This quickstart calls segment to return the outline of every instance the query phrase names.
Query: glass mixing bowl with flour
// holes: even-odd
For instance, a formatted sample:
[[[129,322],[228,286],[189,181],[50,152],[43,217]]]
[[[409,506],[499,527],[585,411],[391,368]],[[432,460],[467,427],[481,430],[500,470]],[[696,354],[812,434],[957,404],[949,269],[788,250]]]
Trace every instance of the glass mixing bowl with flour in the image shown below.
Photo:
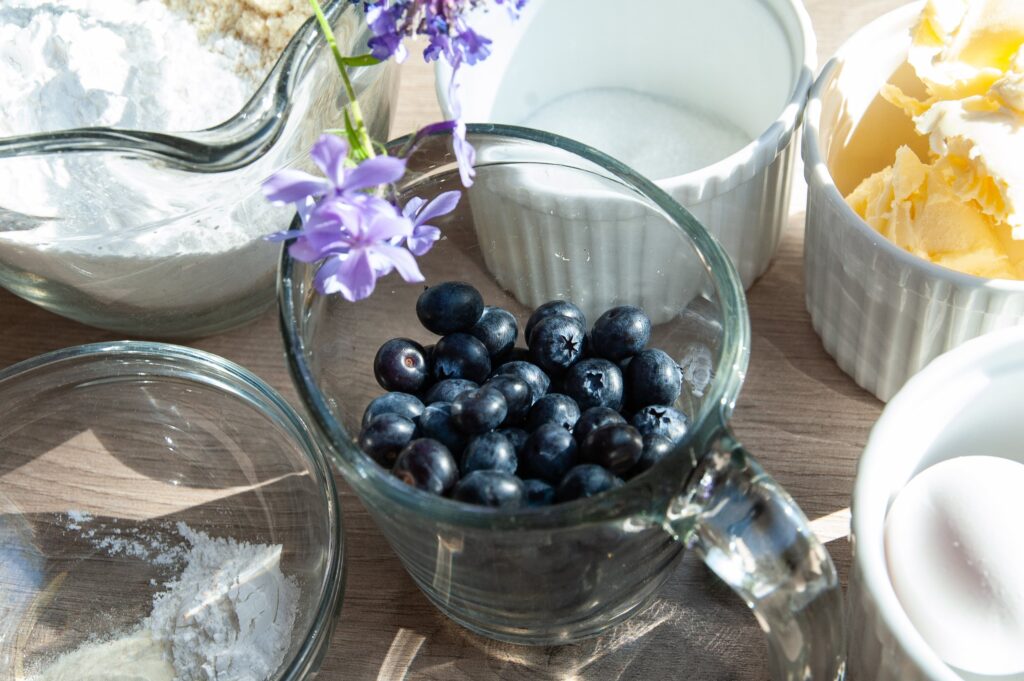
[[[278,249],[263,240],[264,235],[288,227],[292,211],[267,204],[260,192],[261,182],[280,167],[306,167],[309,147],[323,129],[340,127],[339,109],[346,96],[316,22],[308,19],[295,31],[297,12],[309,9],[305,0],[280,0],[267,16],[236,0],[61,0],[49,3],[15,0],[0,5],[0,284],[25,299],[80,322],[128,334],[164,337],[191,337],[218,332],[254,319],[273,303]],[[373,137],[387,139],[398,79],[394,66],[386,64],[356,70],[352,77]],[[342,0],[322,2],[343,50],[361,51],[368,37],[360,9]]]
[[[314,677],[324,659],[338,611],[344,582],[341,512],[330,468],[305,425],[281,396],[249,372],[221,358],[184,347],[145,342],[122,342],[74,347],[38,357],[0,371],[0,399],[11,406],[0,419],[0,603],[0,680],[16,681],[301,681]]]

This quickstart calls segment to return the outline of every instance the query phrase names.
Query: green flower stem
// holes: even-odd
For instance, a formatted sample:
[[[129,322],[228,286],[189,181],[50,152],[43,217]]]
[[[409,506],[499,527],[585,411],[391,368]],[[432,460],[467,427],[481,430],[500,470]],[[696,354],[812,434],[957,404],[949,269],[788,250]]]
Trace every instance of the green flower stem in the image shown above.
[[[342,78],[349,102],[347,106],[351,114],[352,124],[360,147],[358,151],[364,158],[371,158],[377,155],[367,129],[355,91],[348,73],[348,67],[369,66],[380,62],[371,55],[365,55],[354,57],[345,57],[341,53],[332,29],[321,8],[318,0],[309,0],[327,42],[330,47]]]

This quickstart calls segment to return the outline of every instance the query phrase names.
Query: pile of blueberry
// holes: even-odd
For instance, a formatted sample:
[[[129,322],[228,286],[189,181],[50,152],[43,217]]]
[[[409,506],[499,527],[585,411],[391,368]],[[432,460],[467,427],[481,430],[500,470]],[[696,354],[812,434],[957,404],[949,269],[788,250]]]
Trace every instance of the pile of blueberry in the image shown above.
[[[417,301],[416,314],[425,328],[443,337],[427,348],[410,339],[396,338],[383,343],[374,360],[374,376],[387,393],[373,400],[365,410],[359,441],[361,449],[411,486],[468,503],[503,508],[546,505],[601,494],[650,467],[686,436],[688,418],[672,406],[682,390],[682,373],[672,357],[660,350],[647,348],[652,322],[640,307],[622,306],[608,310],[594,324],[589,334],[583,312],[568,301],[550,301],[532,313],[523,332],[529,349],[515,348],[518,331],[516,318],[504,308],[486,306],[476,288],[462,282],[448,282],[425,289]]]

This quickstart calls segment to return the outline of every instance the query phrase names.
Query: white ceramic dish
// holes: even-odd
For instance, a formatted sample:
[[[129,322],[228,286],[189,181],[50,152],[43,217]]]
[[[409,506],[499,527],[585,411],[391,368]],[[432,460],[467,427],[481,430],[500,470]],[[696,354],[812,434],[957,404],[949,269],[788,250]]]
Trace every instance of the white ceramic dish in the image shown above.
[[[849,589],[850,635],[849,666],[853,681],[951,681],[988,679],[992,681],[1022,681],[1024,675],[985,677],[957,673],[945,665],[919,634],[900,605],[887,573],[883,537],[885,517],[893,500],[910,479],[931,465],[959,456],[981,454],[1002,457],[1024,463],[1020,442],[1024,435],[1019,406],[1024,400],[1024,328],[1005,330],[973,340],[936,360],[909,382],[887,406],[871,434],[858,469],[852,505],[852,526],[855,543],[854,562]],[[1009,508],[1016,500],[1006,500]]]
[[[860,30],[829,60],[811,91],[803,134],[803,155],[808,186],[805,252],[806,301],[816,331],[839,366],[862,386],[884,401],[890,399],[910,377],[939,355],[978,335],[1024,322],[1024,282],[986,279],[948,270],[903,251],[873,230],[842,199],[866,176],[891,164],[897,147],[913,138],[913,126],[903,112],[882,100],[876,93],[889,80],[912,89],[916,78],[905,61],[910,42],[909,32],[924,4],[915,3],[889,13]],[[910,145],[924,158],[927,147]]]
[[[794,155],[793,132],[800,121],[816,61],[816,43],[808,15],[799,0],[724,0],[712,3],[682,3],[672,0],[637,0],[629,4],[627,18],[623,4],[588,0],[532,0],[521,20],[512,25],[500,11],[484,16],[480,32],[494,39],[494,52],[487,61],[459,72],[464,120],[521,125],[533,110],[564,95],[601,88],[622,88],[654,95],[687,107],[698,107],[732,122],[752,141],[724,159],[691,172],[658,179],[658,184],[693,213],[726,248],[747,288],[767,269],[778,245],[781,228],[787,217]],[[556,184],[519,184],[510,180],[506,186],[481,187],[469,194],[473,209],[492,213],[486,225],[496,234],[544,220],[549,226],[560,220],[607,218],[603,203],[584,188]],[[670,264],[657,257],[658,241],[649,228],[627,219],[620,221],[620,232],[606,242],[568,245],[582,256],[596,248],[616,255],[612,260],[658,267]],[[450,67],[439,61],[437,94],[445,115],[454,113],[448,94]],[[530,262],[538,254],[528,253],[508,258],[507,268]],[[609,282],[629,279],[621,272],[609,271]],[[622,234],[642,233],[635,248]],[[597,306],[605,308],[616,301],[602,299]],[[531,202],[520,200],[526,192]],[[542,292],[540,301],[552,297]]]

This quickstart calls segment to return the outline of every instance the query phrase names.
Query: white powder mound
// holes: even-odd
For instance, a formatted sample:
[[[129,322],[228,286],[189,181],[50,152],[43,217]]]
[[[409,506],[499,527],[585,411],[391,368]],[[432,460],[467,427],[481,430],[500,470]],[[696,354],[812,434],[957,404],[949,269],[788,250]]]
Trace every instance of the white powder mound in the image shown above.
[[[114,639],[83,645],[47,665],[32,681],[268,681],[285,661],[295,621],[299,589],[294,577],[285,577],[280,568],[282,546],[243,543],[229,538],[212,538],[179,522],[177,532],[191,544],[187,552],[176,554],[185,566],[181,574],[154,597],[152,613],[137,627]]]
[[[656,179],[674,177],[709,165],[725,158],[750,142],[752,137],[736,125],[719,115],[625,88],[594,88],[567,94],[544,104],[530,114],[521,124],[572,138],[603,151],[644,175]]]
[[[5,0],[0,7],[0,137],[88,126],[100,126],[161,131],[202,129],[219,123],[238,111],[258,83],[252,72],[261,62],[261,52],[234,38],[214,34],[204,39],[187,19],[158,0]]]
[[[254,293],[272,288],[277,251],[259,238],[288,225],[291,211],[269,206],[257,192],[260,179],[245,170],[204,176],[167,169],[156,164],[105,153],[0,159],[0,258],[10,269],[26,273],[33,284],[50,283],[69,288],[125,316],[164,311],[183,317],[210,313],[227,304],[243,304]],[[266,49],[195,25],[187,14],[172,10],[159,0],[1,0],[0,5],[0,136],[95,126],[158,131],[198,130],[215,125],[237,113],[257,87],[268,57]]]
[[[298,588],[293,579],[286,579],[280,570],[281,546],[242,544],[232,539],[215,539],[180,524],[179,531],[193,545],[186,557],[187,566],[178,579],[168,584],[169,590],[155,597],[153,613],[143,625],[154,639],[169,641],[177,681],[265,681],[279,668],[288,649],[295,619]]]

